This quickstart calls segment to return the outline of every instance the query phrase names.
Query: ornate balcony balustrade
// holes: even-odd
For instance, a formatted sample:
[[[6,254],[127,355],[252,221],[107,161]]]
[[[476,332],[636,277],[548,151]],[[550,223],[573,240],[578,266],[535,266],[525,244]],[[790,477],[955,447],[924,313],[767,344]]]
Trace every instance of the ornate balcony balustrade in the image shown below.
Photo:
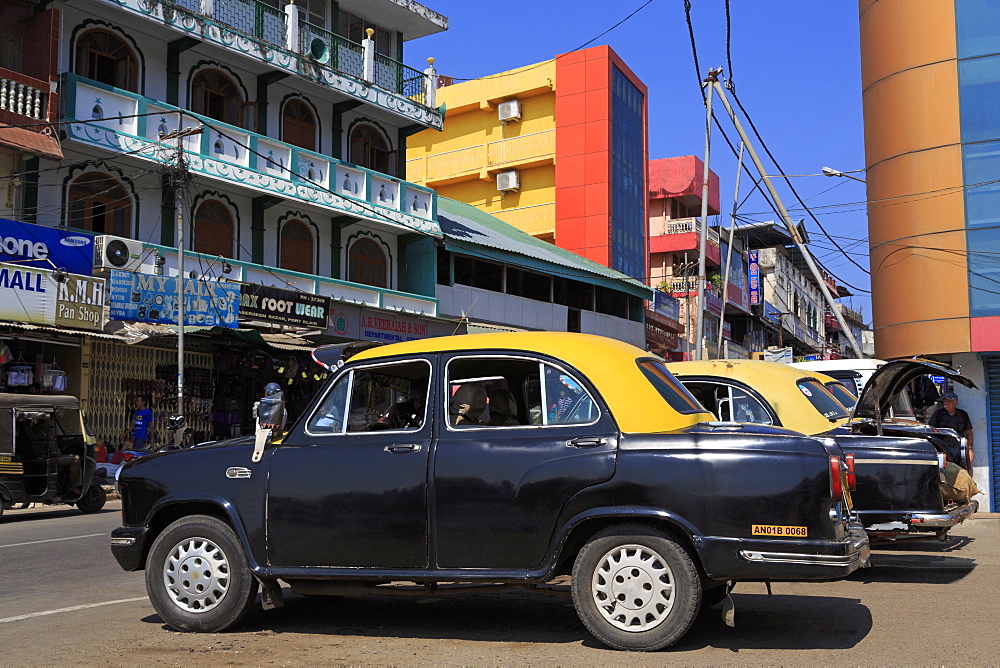
[[[203,124],[204,133],[183,138],[185,159],[193,174],[244,186],[252,190],[362,218],[377,224],[387,224],[434,236],[442,236],[436,217],[437,201],[433,190],[355,166],[144,97],[91,81],[69,73],[64,77],[66,130],[69,139],[91,146],[162,164],[175,164],[176,144],[172,141],[165,143],[158,138],[181,127]]]
[[[298,74],[349,97],[378,106],[394,114],[438,130],[443,126],[443,112],[435,108],[436,74],[432,67],[426,74],[376,52],[372,40],[364,40],[365,44],[358,44],[317,26],[299,19],[298,7],[290,3],[282,10],[263,0],[104,0],[110,3],[188,35],[219,46],[292,74]]]
[[[47,120],[47,110],[48,87],[46,82],[33,79],[12,71],[0,68],[0,110],[39,121]]]

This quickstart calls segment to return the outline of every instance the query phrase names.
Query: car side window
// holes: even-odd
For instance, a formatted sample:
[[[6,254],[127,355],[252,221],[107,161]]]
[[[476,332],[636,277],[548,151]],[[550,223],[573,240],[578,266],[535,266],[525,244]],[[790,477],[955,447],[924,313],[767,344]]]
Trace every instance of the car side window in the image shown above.
[[[544,365],[545,376],[546,402],[548,406],[545,424],[584,424],[594,421],[597,417],[596,406],[592,398],[578,381],[570,375],[548,365]]]
[[[544,362],[518,357],[477,357],[456,357],[448,363],[447,388],[448,424],[450,428],[459,429],[491,427],[515,427],[587,424],[596,421],[599,416],[597,404],[578,379],[566,371]]]
[[[426,419],[426,395],[431,367],[425,360],[356,368],[339,379],[307,423],[307,432],[320,434],[325,433],[365,432],[391,430],[406,431],[421,429]]]
[[[766,407],[751,394],[737,387],[729,387],[729,398],[732,420],[738,422],[771,425],[774,421]]]

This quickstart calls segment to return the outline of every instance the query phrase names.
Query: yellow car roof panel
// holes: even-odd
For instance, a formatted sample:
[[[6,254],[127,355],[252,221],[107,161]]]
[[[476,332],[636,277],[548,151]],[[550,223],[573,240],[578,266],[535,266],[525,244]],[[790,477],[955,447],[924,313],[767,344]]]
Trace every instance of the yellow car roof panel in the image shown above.
[[[709,412],[682,414],[676,411],[664,400],[638,367],[636,359],[657,357],[653,354],[621,341],[595,335],[561,332],[512,332],[457,335],[432,338],[371,348],[351,357],[350,362],[380,359],[391,356],[466,351],[507,351],[545,354],[562,361],[581,372],[598,390],[609,408],[621,431],[627,433],[646,433],[673,430],[715,419]]]

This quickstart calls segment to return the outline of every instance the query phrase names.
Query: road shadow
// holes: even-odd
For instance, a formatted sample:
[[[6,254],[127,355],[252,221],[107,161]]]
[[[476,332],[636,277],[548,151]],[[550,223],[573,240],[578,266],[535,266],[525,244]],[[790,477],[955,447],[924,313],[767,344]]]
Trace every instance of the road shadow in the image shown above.
[[[23,522],[42,521],[75,516],[82,517],[87,516],[74,506],[59,505],[17,510],[11,509],[4,511],[3,516],[0,520],[0,525]],[[87,514],[91,516],[113,513],[117,514],[120,510],[106,507],[99,511]]]
[[[895,541],[877,541],[871,543],[873,555],[883,552],[904,553],[911,553],[918,552],[935,554],[953,552],[964,549],[972,545],[976,539],[968,536],[949,536],[946,540],[941,541],[932,537],[926,538],[903,539]]]
[[[580,643],[589,648],[607,650],[584,629],[568,597],[516,590],[423,597],[384,595],[361,597],[292,596],[285,589],[286,606],[265,612],[257,607],[231,632],[345,636],[510,643]],[[847,649],[855,646],[871,631],[872,619],[869,610],[856,599],[821,596],[774,596],[734,593],[736,628],[725,626],[719,607],[704,611],[688,634],[670,651],[679,652],[715,647],[737,652],[741,649]],[[172,630],[156,615],[149,615],[141,621],[161,625],[164,630]]]

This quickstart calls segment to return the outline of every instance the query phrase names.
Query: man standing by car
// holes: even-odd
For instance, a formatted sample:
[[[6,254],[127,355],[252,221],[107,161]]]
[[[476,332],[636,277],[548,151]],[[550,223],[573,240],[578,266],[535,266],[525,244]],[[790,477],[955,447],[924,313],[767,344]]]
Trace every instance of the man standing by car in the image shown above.
[[[943,407],[933,413],[928,423],[930,427],[941,428],[951,428],[967,439],[967,444],[971,448],[973,444],[973,428],[968,413],[958,407],[958,396],[953,392],[946,392],[941,398]]]

